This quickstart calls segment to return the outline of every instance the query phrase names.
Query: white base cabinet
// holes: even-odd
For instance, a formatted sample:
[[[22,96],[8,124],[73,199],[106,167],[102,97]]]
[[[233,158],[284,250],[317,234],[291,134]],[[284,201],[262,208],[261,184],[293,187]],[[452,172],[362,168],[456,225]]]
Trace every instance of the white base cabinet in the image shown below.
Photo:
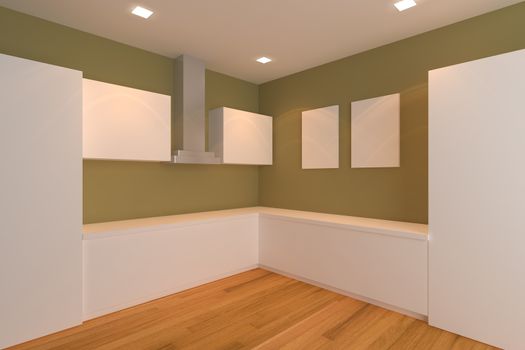
[[[0,54],[0,157],[2,164],[0,181],[0,349],[80,324],[82,320],[82,137],[81,129],[82,103],[82,72]]]
[[[363,298],[372,303],[380,302],[384,306],[421,318],[427,316],[427,240],[426,235],[416,233],[403,235],[384,234],[349,225],[339,225],[328,222],[314,222],[298,218],[262,214],[260,218],[260,262],[261,266],[284,272],[296,277]]]
[[[426,225],[414,224],[271,208],[257,207],[86,225],[84,241],[84,318],[89,319],[167,295],[259,266],[315,284],[420,318],[425,318],[427,311],[427,244]]]
[[[212,217],[199,218],[163,226],[146,226],[134,229],[119,229],[112,232],[87,234],[84,243],[84,319],[89,319],[168,295],[241,272],[255,268],[258,262],[258,222],[256,213],[231,217],[216,218]],[[185,215],[191,218],[193,214]]]

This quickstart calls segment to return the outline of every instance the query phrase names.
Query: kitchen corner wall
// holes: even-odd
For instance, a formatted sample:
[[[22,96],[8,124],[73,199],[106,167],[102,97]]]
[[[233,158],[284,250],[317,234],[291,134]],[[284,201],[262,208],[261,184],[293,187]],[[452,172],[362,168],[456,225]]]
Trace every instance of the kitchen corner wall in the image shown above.
[[[427,74],[429,70],[506,52],[525,48],[525,2],[343,59],[261,85],[259,89],[260,113],[274,115],[274,165],[260,168],[259,183],[259,205],[266,206],[414,222],[426,223],[428,219],[428,87]],[[350,169],[350,101],[401,92],[401,168]],[[320,170],[301,170],[301,111],[335,104],[340,105],[340,169]],[[360,33],[347,33],[350,37]]]
[[[138,162],[84,161],[84,222],[88,223],[258,205],[424,223],[428,221],[428,155],[428,100],[427,71],[433,69],[514,50],[525,48],[525,2],[324,65],[258,86],[211,71],[206,72],[206,109],[226,106],[274,116],[274,164],[270,166],[174,165]],[[165,57],[0,7],[0,52],[83,71],[87,78],[165,94],[173,94],[173,60]],[[385,169],[350,169],[350,101],[401,92],[401,167]],[[301,170],[300,111],[334,104],[340,104],[340,168],[331,170]]]
[[[89,223],[191,212],[232,208],[258,205],[258,170],[256,166],[240,166],[168,164],[139,162],[84,160],[84,223]],[[168,58],[93,35],[0,7],[0,53],[21,57],[83,71],[86,78],[132,87],[164,94],[171,95],[173,83],[173,60]],[[258,111],[258,86],[212,71],[206,71],[206,109],[226,106],[256,112]]]

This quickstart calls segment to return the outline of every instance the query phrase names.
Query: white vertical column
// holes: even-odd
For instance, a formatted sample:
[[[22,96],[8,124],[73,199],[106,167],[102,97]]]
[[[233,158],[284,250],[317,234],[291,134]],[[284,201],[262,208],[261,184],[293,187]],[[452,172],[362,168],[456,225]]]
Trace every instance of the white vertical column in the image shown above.
[[[429,224],[429,320],[431,325],[507,349],[523,349],[525,342],[525,306],[523,299],[525,292],[525,238],[523,220],[525,205],[525,102],[525,50],[440,69],[430,72],[429,157]]]
[[[81,148],[82,72],[72,70],[0,54],[0,157],[2,164],[0,178],[0,349],[79,324],[82,317],[82,153]]]

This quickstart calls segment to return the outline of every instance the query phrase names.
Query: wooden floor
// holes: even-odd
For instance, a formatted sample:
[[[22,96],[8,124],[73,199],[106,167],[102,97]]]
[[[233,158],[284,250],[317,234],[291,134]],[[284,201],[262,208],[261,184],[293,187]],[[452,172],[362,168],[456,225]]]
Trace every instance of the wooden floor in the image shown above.
[[[495,349],[489,346],[431,327],[423,322],[307,284],[259,269],[257,269],[89,321],[80,326],[18,346],[12,349],[127,349],[291,349],[435,349],[439,350],[454,349]]]

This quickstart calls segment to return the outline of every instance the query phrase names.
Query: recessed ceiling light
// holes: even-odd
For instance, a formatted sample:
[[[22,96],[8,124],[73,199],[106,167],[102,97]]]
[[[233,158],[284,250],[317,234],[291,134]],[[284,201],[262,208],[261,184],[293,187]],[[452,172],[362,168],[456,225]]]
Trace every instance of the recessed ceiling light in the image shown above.
[[[147,9],[140,6],[136,6],[132,11],[132,14],[147,19],[153,14],[153,11]]]
[[[264,64],[268,63],[272,61],[273,60],[267,57],[261,57],[256,60],[256,61],[260,63]]]
[[[408,9],[417,5],[417,3],[413,0],[403,0],[395,3],[394,5],[400,12]]]

